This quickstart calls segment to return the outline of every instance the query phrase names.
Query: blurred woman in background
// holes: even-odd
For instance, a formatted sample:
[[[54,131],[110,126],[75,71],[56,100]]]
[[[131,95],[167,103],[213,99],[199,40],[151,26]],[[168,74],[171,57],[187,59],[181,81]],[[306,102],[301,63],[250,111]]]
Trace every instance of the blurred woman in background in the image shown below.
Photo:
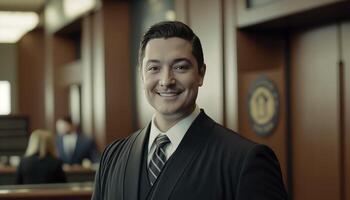
[[[66,182],[66,177],[63,171],[62,166],[62,161],[57,158],[57,154],[54,139],[52,133],[46,130],[34,130],[30,136],[28,145],[25,154],[20,163],[17,169],[16,176],[16,184],[29,184],[52,183],[57,183]]]

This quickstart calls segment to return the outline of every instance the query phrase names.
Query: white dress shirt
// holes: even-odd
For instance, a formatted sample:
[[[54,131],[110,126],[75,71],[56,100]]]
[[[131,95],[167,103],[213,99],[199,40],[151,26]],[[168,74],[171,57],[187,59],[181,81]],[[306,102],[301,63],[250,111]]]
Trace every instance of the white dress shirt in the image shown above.
[[[69,134],[65,134],[63,137],[63,145],[64,151],[66,154],[67,155],[71,157],[73,155],[75,148],[77,140],[77,134],[75,133],[71,133]]]
[[[198,108],[197,104],[193,112],[189,115],[183,119],[178,122],[166,132],[161,132],[158,128],[155,123],[155,115],[153,115],[148,145],[148,157],[147,161],[148,165],[156,148],[156,146],[155,142],[154,142],[158,135],[167,135],[171,143],[165,147],[165,154],[167,159],[171,158],[170,157],[175,151],[179,145],[181,141],[185,135],[187,131],[193,122],[197,117],[199,115],[200,111],[199,106]]]

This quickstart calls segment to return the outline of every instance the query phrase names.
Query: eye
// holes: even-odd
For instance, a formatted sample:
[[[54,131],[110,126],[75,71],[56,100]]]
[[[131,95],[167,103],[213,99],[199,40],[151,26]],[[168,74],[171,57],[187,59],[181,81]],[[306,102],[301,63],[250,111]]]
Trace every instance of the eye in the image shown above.
[[[180,65],[175,65],[174,68],[176,71],[183,72],[189,69],[191,67],[187,64],[178,64]]]
[[[160,70],[160,67],[156,65],[151,65],[147,67],[147,71],[152,73],[156,72]]]

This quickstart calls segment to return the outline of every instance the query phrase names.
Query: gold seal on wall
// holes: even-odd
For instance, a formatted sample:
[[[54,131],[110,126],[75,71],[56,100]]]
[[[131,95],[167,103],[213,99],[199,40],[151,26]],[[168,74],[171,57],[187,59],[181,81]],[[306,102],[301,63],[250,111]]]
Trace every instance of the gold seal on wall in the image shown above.
[[[276,87],[271,80],[270,80],[265,76],[261,76],[254,81],[250,88],[248,98],[248,108],[250,125],[253,130],[257,134],[261,136],[266,136],[272,133],[273,130],[277,125],[278,120],[279,98],[278,92]]]

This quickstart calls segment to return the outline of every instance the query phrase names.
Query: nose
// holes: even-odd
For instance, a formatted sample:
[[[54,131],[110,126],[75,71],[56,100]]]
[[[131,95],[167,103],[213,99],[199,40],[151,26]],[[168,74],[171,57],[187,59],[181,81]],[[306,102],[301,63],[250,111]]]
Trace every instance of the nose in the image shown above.
[[[163,73],[162,71],[161,76],[159,82],[160,86],[164,86],[162,87],[166,86],[165,87],[176,83],[175,82],[174,76],[171,70],[163,70]]]

